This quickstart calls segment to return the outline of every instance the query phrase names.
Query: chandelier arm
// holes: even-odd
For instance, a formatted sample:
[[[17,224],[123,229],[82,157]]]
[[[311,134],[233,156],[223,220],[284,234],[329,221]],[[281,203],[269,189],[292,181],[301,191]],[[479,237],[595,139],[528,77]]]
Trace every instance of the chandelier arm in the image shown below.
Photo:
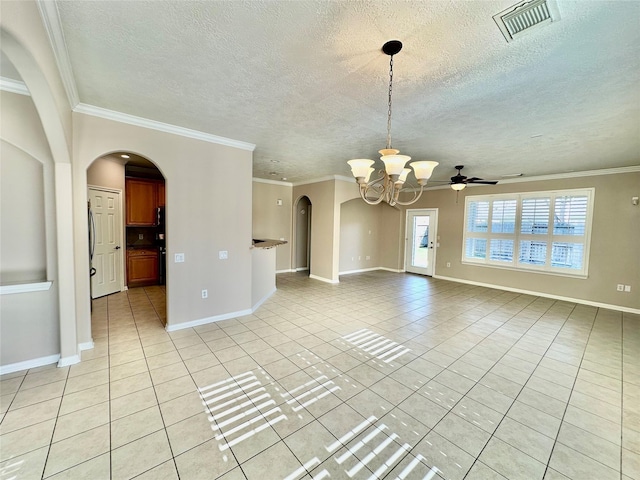
[[[415,197],[411,200],[407,202],[402,202],[398,200],[396,203],[400,205],[405,206],[411,205],[416,202],[420,199],[424,191],[424,185],[420,185],[420,189],[419,193],[413,192]]]
[[[363,200],[368,204],[371,205],[375,205],[379,204],[383,201],[385,196],[383,191],[376,200],[371,200],[367,197],[367,193],[368,193],[372,186],[373,185],[361,185],[360,188],[360,195]]]

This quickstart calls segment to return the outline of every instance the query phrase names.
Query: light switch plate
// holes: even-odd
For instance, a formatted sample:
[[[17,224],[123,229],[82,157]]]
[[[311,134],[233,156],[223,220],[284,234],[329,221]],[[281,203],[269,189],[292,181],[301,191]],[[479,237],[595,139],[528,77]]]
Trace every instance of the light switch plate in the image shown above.
[[[185,260],[185,254],[183,253],[176,253],[175,256],[175,263],[183,263]]]
[[[219,259],[223,260],[228,259],[228,251],[219,251]]]

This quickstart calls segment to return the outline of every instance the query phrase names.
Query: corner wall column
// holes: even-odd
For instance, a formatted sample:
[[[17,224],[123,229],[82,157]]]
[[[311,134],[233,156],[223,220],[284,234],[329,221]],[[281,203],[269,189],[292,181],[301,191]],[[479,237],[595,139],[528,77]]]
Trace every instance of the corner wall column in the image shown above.
[[[76,322],[74,255],[73,221],[72,169],[70,163],[55,163],[55,188],[57,231],[58,275],[59,312],[60,328],[60,359],[58,363],[60,367],[80,362],[77,339]]]

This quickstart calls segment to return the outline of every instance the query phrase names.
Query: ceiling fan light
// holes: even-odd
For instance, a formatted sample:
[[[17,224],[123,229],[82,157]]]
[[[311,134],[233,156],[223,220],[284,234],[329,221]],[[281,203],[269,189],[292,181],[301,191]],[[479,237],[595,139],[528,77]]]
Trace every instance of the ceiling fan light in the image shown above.
[[[409,164],[414,170],[415,176],[417,180],[428,180],[432,175],[434,168],[440,163],[433,161],[417,161]]]
[[[351,168],[352,174],[356,179],[363,178],[369,178],[373,169],[371,167],[375,162],[369,159],[354,159],[347,162]]]
[[[383,155],[380,159],[384,162],[386,171],[389,176],[399,176],[401,175],[406,164],[412,157],[405,155]]]
[[[460,191],[466,188],[466,184],[462,183],[454,183],[450,185],[453,190]]]

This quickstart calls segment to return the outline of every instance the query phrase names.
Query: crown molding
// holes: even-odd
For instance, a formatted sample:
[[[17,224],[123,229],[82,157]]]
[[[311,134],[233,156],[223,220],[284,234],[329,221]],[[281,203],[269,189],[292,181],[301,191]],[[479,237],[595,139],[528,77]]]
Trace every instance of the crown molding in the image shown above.
[[[256,148],[255,144],[250,143],[219,136],[166,123],[156,121],[119,112],[81,103],[73,109],[74,112],[84,114],[118,122],[173,134],[217,144],[236,148],[253,152]]]
[[[582,171],[526,177],[521,177],[505,179],[498,179],[499,185],[517,183],[558,180],[595,176],[611,175],[616,174],[624,174],[640,172],[640,165],[635,166],[621,167],[594,170]],[[434,186],[427,186],[424,190],[437,190],[450,188],[450,184]],[[482,187],[488,185],[478,184],[468,184],[466,188]]]
[[[270,184],[282,186],[293,187],[293,183],[289,182],[273,180],[269,179],[265,179],[254,177],[253,176],[252,181],[258,183]]]
[[[299,186],[333,180],[337,181],[341,181],[351,183],[355,181],[355,179],[340,175],[329,175],[321,177],[292,183],[293,187]]]
[[[28,96],[30,96],[30,93],[25,83],[19,80],[16,80],[5,77],[0,77],[0,90],[18,94]]]
[[[606,175],[631,173],[640,171],[640,165],[636,165],[637,166],[622,167],[593,170],[572,172],[528,177],[520,177],[508,179],[503,179],[499,180],[499,184],[520,183],[525,182],[544,181],[562,179],[569,179],[581,177],[597,176]]]
[[[53,51],[58,69],[62,79],[63,85],[67,95],[68,100],[72,109],[76,107],[80,102],[72,67],[68,52],[56,2],[49,0],[35,0],[39,11]]]

